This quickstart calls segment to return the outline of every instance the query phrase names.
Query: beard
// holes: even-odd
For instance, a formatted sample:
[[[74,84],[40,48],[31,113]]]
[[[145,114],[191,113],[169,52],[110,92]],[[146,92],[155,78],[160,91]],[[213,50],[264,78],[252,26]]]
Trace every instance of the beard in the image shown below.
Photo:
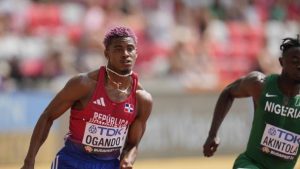
[[[125,69],[127,70],[121,70],[120,74],[124,75],[128,74],[133,70],[129,69]],[[300,83],[300,80],[299,81]]]
[[[106,71],[109,71],[119,76],[124,77],[130,76],[132,74],[132,70],[131,69],[121,70],[120,69],[119,73],[115,71],[112,69],[108,68],[108,66],[106,66]]]

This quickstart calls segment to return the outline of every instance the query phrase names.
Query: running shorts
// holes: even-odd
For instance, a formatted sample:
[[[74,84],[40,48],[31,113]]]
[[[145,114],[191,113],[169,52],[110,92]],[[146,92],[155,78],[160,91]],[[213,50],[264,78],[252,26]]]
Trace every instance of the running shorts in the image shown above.
[[[119,159],[107,159],[103,160],[96,157],[95,155],[89,154],[76,147],[76,145],[69,140],[66,140],[65,145],[57,154],[51,165],[51,169],[118,169],[120,168],[120,164]]]

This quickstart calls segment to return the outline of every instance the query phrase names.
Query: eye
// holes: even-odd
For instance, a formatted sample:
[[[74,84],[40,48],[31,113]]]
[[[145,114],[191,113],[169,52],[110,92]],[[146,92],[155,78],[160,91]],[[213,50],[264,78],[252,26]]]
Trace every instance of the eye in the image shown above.
[[[135,49],[135,47],[133,46],[128,46],[127,49],[128,52],[133,52]]]
[[[113,49],[116,51],[119,52],[123,50],[121,47],[117,47]]]

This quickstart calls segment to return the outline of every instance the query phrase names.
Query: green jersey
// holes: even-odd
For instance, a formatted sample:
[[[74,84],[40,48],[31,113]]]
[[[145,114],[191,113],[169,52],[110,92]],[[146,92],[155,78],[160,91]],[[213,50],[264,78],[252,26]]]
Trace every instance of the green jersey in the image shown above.
[[[265,84],[258,104],[255,110],[252,125],[252,127],[245,155],[249,157],[265,168],[270,169],[292,169],[295,165],[299,155],[300,131],[300,95],[291,98],[285,97],[278,87],[278,75],[271,75],[266,77]]]

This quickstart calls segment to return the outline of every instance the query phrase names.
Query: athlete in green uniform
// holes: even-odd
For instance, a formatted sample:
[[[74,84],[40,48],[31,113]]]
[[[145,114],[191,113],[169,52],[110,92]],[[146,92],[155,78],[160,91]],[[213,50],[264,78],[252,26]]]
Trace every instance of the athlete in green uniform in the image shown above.
[[[246,151],[239,156],[236,160],[233,167],[235,169],[293,169],[299,155],[300,131],[300,43],[298,34],[297,39],[291,38],[285,38],[280,47],[282,51],[282,55],[279,59],[282,69],[281,74],[271,75],[267,76],[259,72],[252,72],[227,86],[222,92],[215,107],[213,119],[208,137],[203,147],[203,152],[206,157],[212,156],[217,149],[219,142],[217,135],[218,130],[224,118],[228,112],[235,98],[252,97],[254,104],[254,116],[250,135]]]

